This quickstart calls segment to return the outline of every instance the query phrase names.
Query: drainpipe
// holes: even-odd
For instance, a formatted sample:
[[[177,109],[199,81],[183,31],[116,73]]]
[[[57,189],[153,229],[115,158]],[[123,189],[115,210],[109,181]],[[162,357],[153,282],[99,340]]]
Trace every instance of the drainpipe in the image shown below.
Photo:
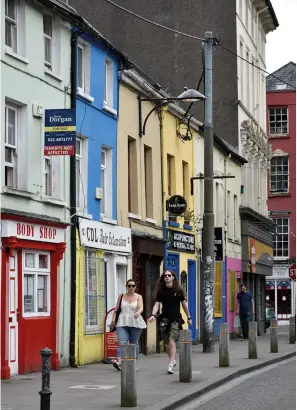
[[[70,236],[71,271],[71,282],[70,305],[70,330],[69,363],[71,367],[77,367],[75,359],[75,346],[76,324],[76,229],[77,225],[76,206],[76,162],[75,155],[70,157],[70,203],[71,223],[70,227],[71,231]],[[72,30],[71,41],[71,108],[76,110],[77,73],[77,33]]]

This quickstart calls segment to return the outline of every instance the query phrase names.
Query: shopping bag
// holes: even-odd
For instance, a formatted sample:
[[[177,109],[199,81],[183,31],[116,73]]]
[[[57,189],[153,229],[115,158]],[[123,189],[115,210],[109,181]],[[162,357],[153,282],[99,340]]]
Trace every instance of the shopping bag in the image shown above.
[[[235,318],[234,323],[234,327],[236,328],[240,328],[241,326],[241,324],[239,316],[237,315]]]

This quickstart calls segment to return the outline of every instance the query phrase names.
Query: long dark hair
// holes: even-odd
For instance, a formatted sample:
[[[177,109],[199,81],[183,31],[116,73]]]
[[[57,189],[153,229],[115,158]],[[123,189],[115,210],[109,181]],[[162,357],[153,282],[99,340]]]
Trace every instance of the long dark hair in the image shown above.
[[[166,284],[164,279],[164,275],[166,272],[170,272],[174,278],[172,285],[173,288],[176,289],[177,292],[182,292],[182,289],[178,280],[175,272],[171,270],[167,269],[166,269],[159,278],[155,286],[155,288],[153,294],[154,299],[156,299],[156,297],[159,291],[162,293],[166,287]]]

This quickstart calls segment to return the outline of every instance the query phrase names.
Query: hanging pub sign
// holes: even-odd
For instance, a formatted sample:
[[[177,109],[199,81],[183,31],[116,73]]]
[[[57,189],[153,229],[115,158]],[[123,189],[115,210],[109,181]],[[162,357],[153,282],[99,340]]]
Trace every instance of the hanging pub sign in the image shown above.
[[[185,198],[179,195],[175,195],[171,197],[166,201],[166,210],[172,215],[176,216],[180,216],[186,211],[187,207],[187,203]]]
[[[76,109],[50,109],[45,111],[45,125],[44,132],[45,136],[44,153],[45,156],[56,156],[75,155],[76,133]]]
[[[214,238],[215,260],[218,261],[223,261],[223,255],[224,257],[223,250],[223,228],[219,227],[217,227],[214,229],[215,233],[214,231],[215,240]]]
[[[179,251],[180,252],[195,253],[195,235],[190,234],[182,232],[172,230],[168,230],[167,233],[167,249]]]

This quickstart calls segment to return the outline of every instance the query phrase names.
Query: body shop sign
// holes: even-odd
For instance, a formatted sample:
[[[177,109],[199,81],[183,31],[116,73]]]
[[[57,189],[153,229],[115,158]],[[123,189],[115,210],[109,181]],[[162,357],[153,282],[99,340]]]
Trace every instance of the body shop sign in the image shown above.
[[[3,220],[1,223],[2,237],[16,237],[20,239],[33,240],[33,241],[50,242],[57,243],[64,242],[64,229],[56,227],[51,227],[51,226],[20,222],[9,220]]]
[[[175,250],[180,252],[195,253],[195,237],[194,235],[176,231],[172,230],[168,230],[168,236],[167,247],[168,249]]]
[[[79,218],[79,229],[80,241],[81,245],[89,247],[107,251],[120,252],[131,253],[132,249],[131,242],[131,229],[127,228],[90,220]]]
[[[59,155],[57,156],[66,155],[75,155],[76,133],[76,109],[51,109],[49,110],[45,110],[45,136],[44,155],[48,156]]]

